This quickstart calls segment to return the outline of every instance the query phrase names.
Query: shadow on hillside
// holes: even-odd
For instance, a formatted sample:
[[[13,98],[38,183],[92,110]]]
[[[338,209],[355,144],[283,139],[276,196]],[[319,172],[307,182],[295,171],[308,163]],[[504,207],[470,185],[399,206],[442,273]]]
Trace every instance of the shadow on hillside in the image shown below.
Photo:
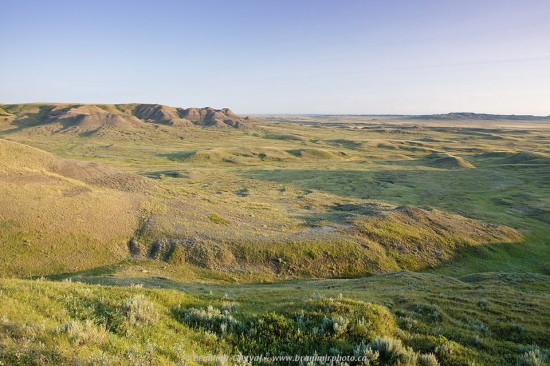
[[[275,169],[273,170],[253,170],[246,173],[249,178],[260,179],[285,184],[294,184],[305,190],[317,190],[345,197],[352,197],[364,199],[378,199],[391,201],[397,204],[407,204],[426,205],[426,200],[434,202],[447,198],[449,194],[467,197],[481,190],[489,190],[493,182],[481,173],[473,171],[413,169],[403,170],[391,169],[371,170],[317,170],[295,169]],[[460,182],[460,187],[450,185],[451,182]]]
[[[176,170],[163,170],[159,171],[150,171],[139,173],[142,175],[149,178],[154,179],[162,179],[167,177],[172,178],[188,178],[190,177],[188,172],[184,171]]]
[[[24,116],[13,121],[11,124],[14,128],[0,132],[0,136],[7,135],[19,132],[26,129],[45,124],[49,122],[48,118],[48,114],[56,107],[52,105],[44,105],[39,107],[39,111],[35,113],[26,113]]]
[[[49,280],[58,281],[64,280],[71,277],[76,276],[106,276],[115,274],[117,270],[117,266],[124,262],[114,264],[92,268],[80,271],[68,272],[60,273],[52,275],[44,276],[33,276],[29,279],[34,279],[45,278]]]
[[[344,197],[384,201],[399,205],[429,206],[488,221],[502,222],[513,226],[526,220],[534,219],[548,223],[549,210],[538,209],[543,193],[550,190],[546,180],[548,173],[525,167],[512,170],[506,168],[489,170],[475,169],[464,170],[450,169],[385,169],[381,165],[379,170],[328,170],[294,169],[254,170],[245,173],[248,178],[259,179],[284,184],[292,184],[303,190],[320,191]],[[534,185],[539,187],[531,194],[525,196],[525,190]]]
[[[324,227],[328,222],[339,225],[351,225],[355,219],[359,217],[372,216],[378,215],[381,211],[388,210],[388,208],[381,205],[372,203],[360,204],[355,204],[347,203],[345,204],[337,204],[329,206],[326,211],[320,212],[313,212],[306,215],[296,216],[297,219],[303,220],[306,225],[312,227]]]
[[[195,155],[196,151],[194,150],[190,150],[188,151],[181,151],[173,153],[167,153],[157,154],[157,156],[166,158],[173,161],[184,160],[194,155]]]

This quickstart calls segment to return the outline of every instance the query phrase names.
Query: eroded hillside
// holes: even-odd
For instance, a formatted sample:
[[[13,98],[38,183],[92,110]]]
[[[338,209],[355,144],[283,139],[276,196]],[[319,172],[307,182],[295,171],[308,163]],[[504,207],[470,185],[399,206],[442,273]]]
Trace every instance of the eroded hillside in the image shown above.
[[[17,131],[33,127],[37,133],[93,134],[111,132],[130,132],[165,125],[183,128],[205,127],[228,128],[245,128],[255,125],[255,120],[249,117],[242,117],[235,114],[228,108],[216,109],[210,107],[200,108],[179,108],[156,104],[119,104],[115,105],[87,104],[40,104],[0,105],[0,125],[2,129]]]

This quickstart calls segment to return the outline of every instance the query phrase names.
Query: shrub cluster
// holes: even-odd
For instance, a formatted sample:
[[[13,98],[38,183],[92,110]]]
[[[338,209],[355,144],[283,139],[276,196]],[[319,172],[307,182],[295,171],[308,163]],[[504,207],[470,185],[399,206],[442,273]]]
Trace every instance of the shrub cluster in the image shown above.
[[[181,320],[192,327],[201,328],[219,334],[224,335],[228,332],[236,332],[242,325],[242,323],[235,319],[231,314],[229,309],[220,310],[210,306],[205,309],[198,309],[192,308],[182,313]]]
[[[543,353],[538,347],[533,347],[532,349],[527,351],[518,357],[517,366],[542,366],[546,365],[547,354]]]
[[[148,325],[152,324],[158,320],[159,316],[153,304],[142,294],[138,294],[126,300],[122,304],[122,310],[127,320],[130,325]]]
[[[374,341],[368,344],[361,343],[356,346],[354,350],[354,356],[363,360],[358,364],[365,366],[412,366],[416,365],[421,366],[438,366],[439,363],[435,355],[431,353],[427,354],[418,354],[411,348],[404,345],[401,340],[388,337],[377,337]]]
[[[412,365],[427,366],[440,365],[434,354],[419,354],[399,340],[388,336],[396,331],[394,318],[386,307],[347,299],[318,299],[308,301],[305,307],[296,312],[290,310],[280,313],[270,313],[249,317],[240,317],[230,309],[217,309],[211,306],[202,309],[192,308],[178,308],[176,312],[180,320],[188,326],[214,333],[233,345],[235,353],[252,354],[274,355],[347,355],[361,358],[361,362],[355,364],[367,366],[383,366],[387,365],[404,366]],[[323,361],[314,361],[303,365],[324,365]]]
[[[103,325],[96,325],[92,320],[85,320],[84,322],[76,321],[70,321],[60,326],[57,330],[59,333],[66,334],[70,343],[74,345],[94,344],[99,345],[103,344],[108,335],[107,328]]]

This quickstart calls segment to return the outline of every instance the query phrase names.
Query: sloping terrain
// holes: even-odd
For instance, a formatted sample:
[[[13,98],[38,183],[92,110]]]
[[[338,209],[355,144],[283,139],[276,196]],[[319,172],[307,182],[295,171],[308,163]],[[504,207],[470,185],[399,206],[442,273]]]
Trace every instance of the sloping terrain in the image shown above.
[[[178,126],[192,126],[194,125],[206,127],[232,127],[236,128],[245,127],[250,127],[255,121],[249,117],[241,117],[233,113],[230,109],[226,108],[218,110],[210,107],[200,108],[180,108],[172,107],[156,104],[133,104],[125,107],[134,115],[142,120],[157,123]]]
[[[521,241],[521,235],[511,229],[493,225],[436,210],[413,208],[402,209],[367,201],[347,202],[336,196],[307,192],[305,197],[294,189],[279,191],[276,197],[261,197],[257,192],[242,188],[232,192],[214,194],[178,186],[178,180],[186,181],[185,174],[158,173],[156,181],[94,162],[85,162],[66,159],[17,143],[1,140],[2,219],[5,253],[4,272],[21,275],[74,271],[107,264],[113,264],[130,257],[140,260],[162,261],[174,267],[188,270],[189,266],[233,274],[239,277],[266,278],[354,276],[388,271],[402,268],[415,269],[437,265],[453,257],[456,251],[466,246]],[[311,161],[346,158],[334,153],[318,149],[274,150],[251,150],[249,155],[235,149],[243,157],[260,164],[270,158]],[[215,164],[224,162],[218,159],[199,160],[196,153],[182,159],[183,164]],[[38,253],[44,254],[36,262],[30,259]],[[175,185],[160,177],[167,174]]]
[[[266,284],[184,284],[160,278],[81,277],[77,280],[103,285],[97,286],[80,283],[0,279],[0,362],[9,365],[164,365],[201,364],[192,355],[264,356],[295,355],[371,355],[378,350],[375,366],[396,366],[396,359],[408,360],[407,365],[451,365],[455,366],[482,365],[544,365],[550,345],[550,277],[541,275],[505,273],[490,273],[458,279],[422,273],[400,271],[366,278],[288,281]],[[271,364],[286,365],[297,363],[277,361]]]
[[[143,122],[133,116],[111,112],[105,110],[96,105],[81,105],[31,104],[29,105],[4,105],[4,110],[10,113],[9,118],[11,125],[20,128],[25,128],[40,127],[50,132],[58,132],[81,133],[97,131],[101,129],[108,128],[131,130],[143,126]]]
[[[58,264],[65,272],[118,263],[129,258],[145,265],[162,266],[176,278],[206,270],[245,281],[281,278],[354,276],[398,270],[437,267],[478,248],[513,248],[528,254],[544,234],[544,226],[534,233],[529,229],[543,225],[547,217],[542,170],[547,154],[536,139],[520,140],[527,132],[497,132],[503,139],[488,139],[479,145],[481,130],[454,128],[447,132],[438,128],[380,127],[373,122],[373,128],[318,127],[264,124],[253,130],[182,127],[183,134],[172,134],[182,126],[170,126],[168,121],[183,116],[180,110],[150,105],[127,105],[100,106],[59,106],[49,109],[27,104],[12,108],[13,114],[32,116],[27,125],[54,126],[57,122],[43,124],[51,114],[78,115],[82,113],[129,116],[129,121],[140,121],[123,128],[125,135],[25,134],[26,127],[5,136],[75,159],[63,159],[32,148],[6,141],[2,163],[5,170],[2,201],[6,213],[2,217],[6,247],[13,251],[28,252],[9,242],[30,242],[31,249],[55,239],[49,227],[56,227],[62,252],[74,245],[102,248],[97,261],[83,251],[59,255]],[[26,277],[27,255],[11,261],[9,273]],[[36,213],[24,215],[33,205],[25,189],[33,183],[33,195],[48,197],[35,203]],[[32,273],[56,273],[52,266],[45,272],[46,258]],[[504,167],[513,163],[527,172],[522,176]],[[85,257],[85,267],[61,258]],[[68,217],[44,213],[58,206]],[[522,150],[510,150],[510,143],[521,144]],[[532,175],[536,186],[521,180]],[[469,148],[464,141],[476,141],[476,148]],[[526,187],[532,187],[531,194],[518,194]],[[117,220],[107,219],[111,211]],[[100,232],[110,238],[97,238]],[[78,206],[80,218],[73,213]],[[83,212],[90,212],[88,221]]]
[[[186,109],[154,104],[89,105],[77,104],[15,104],[11,105],[0,105],[0,119],[2,130],[17,129],[39,128],[41,132],[87,134],[96,133],[102,130],[121,130],[126,132],[138,129],[143,129],[148,125],[163,125],[181,128],[190,127],[244,128],[255,125],[255,120],[248,117],[240,117],[227,108],[218,110],[209,107],[203,108],[190,108]]]
[[[192,125],[191,121],[187,119],[183,119],[180,115],[177,108],[155,104],[141,104],[134,107],[135,108],[130,108],[130,112],[137,117],[142,120],[143,120],[155,123],[165,124],[175,126],[190,126]]]
[[[495,243],[520,242],[523,236],[509,227],[494,225],[429,208],[403,207],[366,203],[362,205],[340,204],[320,207],[318,215],[324,217],[321,223],[305,226],[295,219],[288,218],[280,223],[273,220],[281,220],[276,212],[266,212],[259,217],[245,218],[250,215],[244,208],[227,206],[222,211],[206,202],[198,205],[195,199],[185,201],[173,200],[160,207],[143,222],[132,242],[132,254],[137,258],[150,258],[167,262],[176,266],[186,264],[230,273],[263,277],[314,277],[352,276],[384,272],[401,268],[419,269],[437,265],[452,258],[458,250],[471,246]],[[313,196],[309,201],[313,204],[322,204],[316,200]],[[242,206],[247,198],[242,197]]]
[[[25,276],[50,274],[84,269],[114,263],[127,256],[127,242],[137,226],[141,196],[138,191],[152,188],[146,179],[95,164],[70,161],[33,148],[0,139],[0,252],[0,274]]]
[[[357,117],[309,117],[244,128],[197,128],[210,112],[188,112],[156,105],[61,105],[41,109],[36,105],[0,106],[0,134],[13,141],[0,140],[0,276],[26,279],[0,279],[0,364],[72,364],[195,364],[188,354],[297,354],[378,355],[378,366],[395,365],[397,359],[412,365],[543,365],[550,355],[548,282],[550,250],[548,132],[538,125],[520,129],[430,126],[419,122],[404,126]],[[45,275],[60,282],[27,279]]]
[[[550,156],[548,155],[534,152],[520,151],[521,152],[511,153],[503,157],[503,163],[512,164],[540,164],[550,166]]]
[[[443,154],[433,153],[427,156],[428,164],[434,167],[443,168],[454,168],[471,169],[476,167],[472,163],[461,157],[456,156],[448,154]]]
[[[512,241],[520,242],[523,238],[514,230],[505,226],[490,224],[434,209],[428,208],[423,209],[409,206],[402,206],[383,211],[373,217],[359,219],[355,221],[361,232],[371,240],[380,244],[395,256],[400,266],[412,268],[416,265],[420,268],[425,264],[434,265],[442,260],[451,258],[458,247],[467,245],[474,246],[486,243],[500,243]]]

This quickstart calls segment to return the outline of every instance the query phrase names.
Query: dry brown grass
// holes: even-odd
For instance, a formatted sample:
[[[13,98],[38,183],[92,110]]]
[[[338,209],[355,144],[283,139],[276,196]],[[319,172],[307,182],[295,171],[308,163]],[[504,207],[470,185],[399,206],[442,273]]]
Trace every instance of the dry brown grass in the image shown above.
[[[0,140],[0,191],[0,224],[2,228],[0,232],[2,257],[0,261],[0,273],[7,275],[41,275],[85,269],[113,263],[125,257],[127,240],[135,230],[138,220],[140,199],[137,195],[90,184],[55,173],[49,168],[60,162],[67,163],[52,155],[16,143]]]

